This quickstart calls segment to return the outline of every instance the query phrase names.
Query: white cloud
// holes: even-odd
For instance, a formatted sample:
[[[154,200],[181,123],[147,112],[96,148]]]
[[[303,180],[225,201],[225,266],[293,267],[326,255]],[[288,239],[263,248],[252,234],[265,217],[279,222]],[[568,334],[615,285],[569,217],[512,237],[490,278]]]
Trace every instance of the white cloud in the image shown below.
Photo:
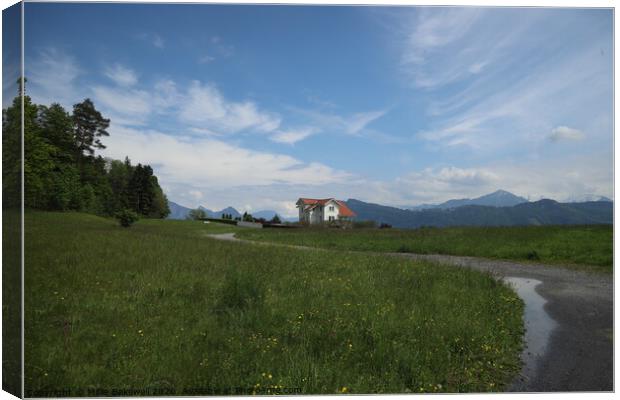
[[[152,96],[146,91],[134,89],[117,88],[113,88],[102,86],[94,86],[92,89],[96,103],[115,112],[125,116],[132,116],[139,120],[143,120],[151,111],[152,105]]]
[[[436,175],[437,179],[452,184],[475,184],[497,182],[497,175],[490,171],[475,169],[462,169],[454,167],[449,167],[447,168],[442,168]]]
[[[289,144],[294,144],[299,141],[303,140],[317,132],[317,130],[313,128],[302,128],[302,129],[282,131],[276,131],[274,135],[270,136],[270,139],[275,142]]]
[[[112,80],[117,84],[121,86],[134,86],[137,82],[137,76],[134,71],[121,65],[117,63],[110,67],[106,68],[105,75]]]
[[[156,83],[154,87],[154,91],[151,95],[152,102],[157,110],[164,111],[167,109],[180,106],[183,100],[183,95],[179,91],[175,82],[169,79],[167,80],[161,80]]]
[[[26,64],[26,68],[25,75],[28,81],[26,85],[26,89],[35,102],[39,104],[49,105],[54,102],[59,103],[69,110],[71,110],[73,104],[79,102],[81,94],[76,87],[76,81],[82,72],[75,59],[71,56],[55,48],[49,48],[39,52],[34,59]]]
[[[194,138],[170,135],[150,130],[143,131],[119,126],[113,123],[109,129],[110,137],[105,139],[107,147],[105,154],[114,158],[122,159],[127,155],[134,161],[152,165],[161,181],[169,185],[182,183],[191,185],[198,190],[204,191],[216,187],[224,188],[242,185],[263,185],[303,183],[305,185],[315,185],[341,182],[350,178],[350,174],[333,169],[323,164],[311,162],[307,163],[286,155],[256,151],[211,138]]]
[[[250,101],[238,102],[228,101],[213,84],[204,85],[198,81],[194,81],[188,91],[188,95],[179,117],[187,123],[223,133],[234,133],[246,130],[255,130],[261,132],[273,132],[280,126],[281,118],[276,114],[259,110],[256,104]]]
[[[573,141],[583,140],[585,138],[585,134],[579,130],[567,127],[568,126],[558,126],[552,130],[549,136],[549,139],[554,142],[562,141],[566,140]]]

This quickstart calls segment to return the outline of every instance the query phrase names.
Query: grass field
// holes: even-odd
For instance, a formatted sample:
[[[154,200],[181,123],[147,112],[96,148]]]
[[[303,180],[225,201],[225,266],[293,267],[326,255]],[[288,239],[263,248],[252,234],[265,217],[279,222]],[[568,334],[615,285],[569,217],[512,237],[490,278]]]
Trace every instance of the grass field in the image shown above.
[[[2,318],[3,323],[2,332],[2,361],[3,365],[2,384],[2,389],[20,397],[21,391],[21,357],[22,339],[21,323],[22,319],[21,292],[22,283],[21,278],[21,220],[19,211],[2,209],[2,231],[3,237],[2,260]]]
[[[360,229],[346,230],[317,228],[244,230],[237,234],[241,238],[332,249],[385,252],[407,252],[425,254],[446,254],[541,262],[551,264],[562,264],[582,269],[611,272],[613,268],[613,227],[609,225],[597,226],[560,226],[425,228],[411,230],[389,229]]]
[[[520,368],[519,353],[523,342],[522,303],[513,291],[489,276],[478,272],[380,256],[224,242],[205,237],[206,233],[233,231],[231,227],[187,221],[141,221],[127,230],[114,221],[84,214],[27,212],[26,221],[25,387],[28,395],[47,396],[70,388],[69,396],[131,394],[332,393],[480,392],[500,390]]]

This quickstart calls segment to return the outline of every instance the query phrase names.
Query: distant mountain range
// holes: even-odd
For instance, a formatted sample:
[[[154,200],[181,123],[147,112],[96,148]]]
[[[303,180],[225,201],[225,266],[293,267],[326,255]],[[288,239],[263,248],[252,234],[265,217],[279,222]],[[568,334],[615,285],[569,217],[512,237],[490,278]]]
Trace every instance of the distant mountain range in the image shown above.
[[[186,219],[191,209],[171,201],[169,201],[169,207],[171,212],[167,219]],[[204,210],[209,218],[221,218],[223,214],[231,214],[233,219],[242,216],[242,213],[232,207],[228,207],[218,211],[214,211],[201,206],[197,207]],[[271,210],[261,210],[250,214],[255,218],[263,218],[270,221],[278,212]],[[298,218],[284,218],[280,216],[281,219],[285,221],[296,221]]]
[[[368,203],[353,199],[346,200],[346,204],[357,214],[357,220],[373,220],[379,223],[386,223],[398,228],[415,228],[423,226],[443,227],[448,226],[500,226],[533,225],[597,224],[613,224],[613,203],[606,201],[575,203],[559,203],[553,200],[544,199],[536,202],[523,202],[514,206],[502,207],[483,205],[465,205],[453,208],[434,208],[418,210],[408,210]]]
[[[503,190],[498,190],[498,191],[479,197],[472,199],[458,199],[450,200],[440,204],[425,204],[414,206],[405,206],[404,209],[412,210],[435,209],[451,209],[467,205],[475,205],[495,207],[509,207],[528,202],[528,200],[524,198]]]

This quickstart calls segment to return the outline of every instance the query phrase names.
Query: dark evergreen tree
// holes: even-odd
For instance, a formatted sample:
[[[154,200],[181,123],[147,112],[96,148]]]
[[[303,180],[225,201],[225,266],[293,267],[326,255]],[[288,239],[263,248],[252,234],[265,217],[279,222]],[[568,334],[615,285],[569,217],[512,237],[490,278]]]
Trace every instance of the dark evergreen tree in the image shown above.
[[[75,139],[76,156],[79,162],[83,155],[93,155],[96,149],[105,149],[106,147],[101,142],[100,138],[104,136],[110,136],[106,129],[109,127],[110,120],[103,118],[100,112],[95,109],[94,105],[90,99],[86,99],[81,103],[75,104],[73,107],[74,141]]]

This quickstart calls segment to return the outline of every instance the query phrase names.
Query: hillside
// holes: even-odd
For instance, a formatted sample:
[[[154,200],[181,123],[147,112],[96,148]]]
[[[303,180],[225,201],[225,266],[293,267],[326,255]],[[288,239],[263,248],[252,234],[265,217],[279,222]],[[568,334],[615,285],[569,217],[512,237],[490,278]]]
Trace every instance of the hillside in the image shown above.
[[[355,199],[350,199],[345,203],[358,214],[357,220],[373,220],[379,223],[387,223],[395,227],[404,228],[415,228],[423,226],[434,226],[438,227],[453,226],[507,226],[530,225],[605,224],[613,224],[613,202],[559,203],[553,200],[542,200],[535,202],[519,204],[511,207],[500,207],[469,205],[447,209],[404,210],[398,208],[363,202]]]

